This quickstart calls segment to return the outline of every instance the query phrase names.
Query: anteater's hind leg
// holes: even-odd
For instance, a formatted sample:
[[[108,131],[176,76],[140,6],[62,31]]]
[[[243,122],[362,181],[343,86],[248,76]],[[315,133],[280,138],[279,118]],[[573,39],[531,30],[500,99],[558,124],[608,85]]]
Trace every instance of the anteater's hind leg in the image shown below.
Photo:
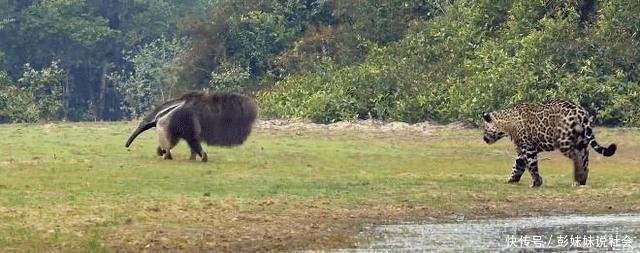
[[[197,139],[193,138],[186,139],[186,140],[191,150],[191,159],[195,161],[196,155],[196,154],[200,156],[202,160],[202,162],[207,162],[208,158],[206,152],[204,152],[200,143]]]
[[[200,123],[195,117],[191,122],[193,125],[189,132],[188,130],[187,136],[190,136],[185,138],[191,150],[191,155],[190,159],[195,160],[198,154],[201,158],[201,162],[207,162],[208,158],[206,152],[203,151],[201,144],[201,140],[200,136],[202,131]]]
[[[202,163],[203,162],[207,162],[208,160],[208,156],[206,152],[201,149],[200,153],[197,152],[192,149],[190,157],[190,160],[196,160],[198,155],[199,157],[200,155]]]

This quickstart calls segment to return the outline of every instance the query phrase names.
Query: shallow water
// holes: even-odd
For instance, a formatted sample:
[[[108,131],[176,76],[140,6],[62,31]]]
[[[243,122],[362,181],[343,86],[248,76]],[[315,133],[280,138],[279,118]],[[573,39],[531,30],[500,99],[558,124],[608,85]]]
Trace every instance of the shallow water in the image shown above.
[[[357,249],[337,250],[337,252],[512,252],[640,252],[640,215],[601,215],[599,216],[555,216],[528,218],[500,219],[464,220],[460,219],[456,222],[450,223],[435,223],[386,225],[367,228],[361,234],[364,242]]]

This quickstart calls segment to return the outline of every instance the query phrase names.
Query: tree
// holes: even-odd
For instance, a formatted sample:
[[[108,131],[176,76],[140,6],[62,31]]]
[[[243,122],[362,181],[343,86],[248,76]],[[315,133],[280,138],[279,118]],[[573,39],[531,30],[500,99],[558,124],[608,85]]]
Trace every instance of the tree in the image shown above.
[[[44,67],[53,60],[59,60],[59,66],[68,73],[64,90],[67,103],[65,115],[72,120],[117,119],[121,117],[121,96],[106,78],[112,72],[130,72],[132,67],[125,59],[123,53],[155,40],[163,35],[169,38],[176,37],[184,14],[195,15],[207,6],[209,1],[201,0],[180,1],[158,0],[117,0],[113,1],[83,0],[54,0],[50,1],[8,1],[0,2],[5,8],[0,8],[0,12],[5,13],[11,22],[3,22],[4,28],[0,29],[0,51],[6,52],[0,67],[5,69],[16,80],[24,71],[20,67],[27,63],[36,68]]]
[[[110,81],[115,82],[117,90],[123,95],[123,108],[134,116],[140,116],[154,106],[174,97],[178,92],[181,87],[177,87],[178,83],[178,77],[177,73],[179,69],[178,58],[178,54],[183,51],[185,45],[185,41],[178,39],[169,39],[162,37],[141,47],[137,50],[128,52],[124,58],[133,65],[133,71],[130,73],[114,73],[109,77]]]
[[[445,8],[442,14],[429,20],[420,20],[410,25],[399,41],[391,43],[373,43],[361,63],[340,64],[330,68],[306,68],[301,72],[292,74],[277,82],[274,88],[260,93],[261,107],[272,116],[306,117],[323,122],[349,119],[354,117],[399,120],[413,122],[429,119],[445,122],[460,120],[479,121],[481,113],[511,106],[524,102],[538,102],[561,97],[580,103],[596,115],[597,123],[613,125],[638,125],[639,103],[640,22],[637,13],[640,9],[638,1],[606,1],[595,3],[589,0],[577,1],[472,1],[460,0]],[[368,33],[372,39],[360,41],[385,41],[379,35],[389,36],[394,33],[380,31],[374,27]],[[342,2],[345,7],[355,2]],[[346,12],[345,16],[350,18],[351,12]],[[368,28],[372,25],[355,25]]]
[[[58,66],[58,62],[53,61],[51,65],[40,70],[33,69],[29,64],[25,64],[23,76],[18,80],[18,84],[14,86],[7,77],[0,72],[0,113],[0,121],[5,122],[34,122],[40,120],[48,121],[61,119],[62,115],[63,97],[62,98],[63,88],[63,81],[65,77],[64,71]]]

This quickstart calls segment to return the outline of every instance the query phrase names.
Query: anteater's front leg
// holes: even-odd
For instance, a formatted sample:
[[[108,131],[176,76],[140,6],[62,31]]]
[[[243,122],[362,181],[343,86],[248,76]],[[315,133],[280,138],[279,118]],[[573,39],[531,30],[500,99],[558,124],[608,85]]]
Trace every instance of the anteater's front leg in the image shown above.
[[[163,159],[167,160],[171,160],[173,159],[170,151],[177,143],[179,139],[171,134],[171,133],[168,129],[167,125],[167,121],[160,120],[157,127],[158,133],[158,139],[160,144],[157,151],[158,154],[163,156]]]

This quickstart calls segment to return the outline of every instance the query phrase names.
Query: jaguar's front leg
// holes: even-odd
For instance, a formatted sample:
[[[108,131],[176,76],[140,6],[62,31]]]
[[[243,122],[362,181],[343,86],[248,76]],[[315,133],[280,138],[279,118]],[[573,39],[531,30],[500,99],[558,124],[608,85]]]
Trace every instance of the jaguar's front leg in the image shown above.
[[[522,155],[518,155],[515,160],[514,165],[513,165],[511,174],[507,180],[507,183],[518,183],[520,180],[526,168],[526,156]]]

